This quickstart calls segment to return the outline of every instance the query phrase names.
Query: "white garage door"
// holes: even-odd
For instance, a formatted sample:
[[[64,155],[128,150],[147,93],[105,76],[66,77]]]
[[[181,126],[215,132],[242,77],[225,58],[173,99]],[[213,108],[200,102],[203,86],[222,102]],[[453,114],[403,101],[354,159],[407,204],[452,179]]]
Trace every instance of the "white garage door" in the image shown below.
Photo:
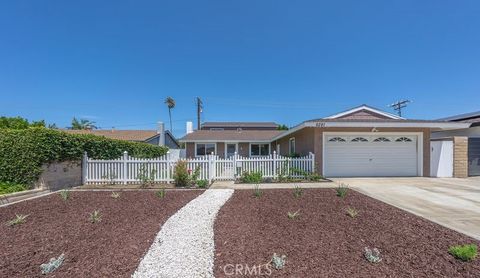
[[[363,176],[418,176],[418,158],[417,141],[418,139],[416,135],[356,135],[355,134],[349,135],[334,134],[325,136],[324,141],[325,146],[324,151],[324,175],[332,177]]]

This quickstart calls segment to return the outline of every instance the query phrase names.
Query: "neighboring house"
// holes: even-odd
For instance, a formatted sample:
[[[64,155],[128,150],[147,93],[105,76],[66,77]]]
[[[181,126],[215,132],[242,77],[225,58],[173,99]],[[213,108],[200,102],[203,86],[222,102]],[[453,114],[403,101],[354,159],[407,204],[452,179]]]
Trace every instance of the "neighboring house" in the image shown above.
[[[201,125],[201,130],[238,130],[236,131],[243,130],[277,130],[278,124],[271,122],[206,122]]]
[[[116,130],[118,129],[104,130],[63,130],[68,133],[75,134],[90,134],[99,136],[103,136],[111,139],[115,139],[136,142],[142,142],[154,145],[158,145],[160,146],[165,145],[171,149],[180,149],[180,144],[170,131],[164,129],[163,123],[159,123],[159,128],[156,130]]]
[[[470,123],[472,125],[469,127],[452,130],[442,131],[437,131],[432,133],[432,139],[442,139],[456,137],[464,137],[468,138],[468,145],[467,149],[468,157],[468,176],[480,176],[480,111],[475,112],[463,114],[445,118],[439,120],[445,121],[466,123]]]
[[[469,127],[470,123],[462,123],[439,121],[415,120],[408,120],[366,105],[362,105],[328,117],[305,121],[287,131],[265,130],[199,130],[188,134],[179,140],[186,143],[186,157],[194,157],[214,153],[221,157],[227,157],[236,152],[242,156],[262,156],[271,154],[275,151],[281,155],[297,154],[306,155],[310,152],[315,154],[316,169],[322,175],[331,177],[340,176],[430,176],[430,135],[432,131],[448,130]]]

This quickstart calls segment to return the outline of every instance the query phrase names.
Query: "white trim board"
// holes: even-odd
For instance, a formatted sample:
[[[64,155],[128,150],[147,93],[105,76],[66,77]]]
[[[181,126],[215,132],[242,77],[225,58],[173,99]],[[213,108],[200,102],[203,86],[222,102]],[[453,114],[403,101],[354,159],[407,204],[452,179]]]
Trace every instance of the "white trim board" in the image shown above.
[[[358,107],[339,113],[335,114],[325,118],[326,119],[334,119],[347,115],[363,110],[366,110],[373,113],[377,114],[382,115],[391,119],[405,119],[401,117],[381,110],[370,107],[366,105],[363,105]]]

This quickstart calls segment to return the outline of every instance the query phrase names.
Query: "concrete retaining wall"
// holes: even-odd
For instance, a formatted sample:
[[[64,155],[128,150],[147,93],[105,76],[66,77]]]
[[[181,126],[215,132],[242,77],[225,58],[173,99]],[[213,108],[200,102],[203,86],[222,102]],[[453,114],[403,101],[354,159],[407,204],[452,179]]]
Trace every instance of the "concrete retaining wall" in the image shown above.
[[[35,184],[35,188],[40,188],[52,190],[58,190],[82,185],[82,169],[80,161],[69,161],[71,162],[52,163],[48,165],[42,166],[43,172],[39,179]]]

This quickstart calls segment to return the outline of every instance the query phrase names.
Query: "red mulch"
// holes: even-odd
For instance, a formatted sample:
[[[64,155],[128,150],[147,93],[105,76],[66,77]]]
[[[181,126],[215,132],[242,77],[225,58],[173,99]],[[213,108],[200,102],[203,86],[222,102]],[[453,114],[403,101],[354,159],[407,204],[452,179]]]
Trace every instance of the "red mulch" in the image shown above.
[[[119,199],[110,198],[111,192],[72,192],[68,201],[64,202],[58,194],[54,194],[5,207],[0,209],[0,277],[42,277],[40,265],[47,262],[53,257],[58,257],[61,253],[65,253],[65,261],[58,269],[46,277],[130,277],[147,251],[163,223],[173,214],[191,200],[203,192],[201,191],[168,191],[164,199],[157,198],[153,191],[123,191]],[[11,228],[3,223],[14,218],[15,214],[28,214],[27,222]],[[95,224],[89,223],[89,214],[98,209],[102,216],[101,221]]]
[[[215,223],[215,277],[232,277],[233,268],[230,264],[242,264],[244,269],[237,272],[245,274],[245,265],[248,265],[251,271],[253,267],[268,262],[274,252],[287,255],[286,266],[281,270],[273,270],[271,277],[480,277],[480,257],[472,262],[460,262],[447,253],[450,245],[473,243],[480,244],[476,240],[351,190],[344,200],[337,197],[334,189],[305,189],[303,196],[298,199],[294,198],[291,190],[264,190],[264,195],[260,199],[253,198],[251,190],[236,191],[232,197],[222,208]],[[363,256],[364,247],[379,248],[383,259],[379,264],[369,263]],[[345,210],[348,206],[356,208],[360,213],[354,220],[345,214]],[[300,210],[300,217],[291,221],[287,216],[287,212],[293,212]],[[264,276],[268,276],[266,268],[262,268]]]

